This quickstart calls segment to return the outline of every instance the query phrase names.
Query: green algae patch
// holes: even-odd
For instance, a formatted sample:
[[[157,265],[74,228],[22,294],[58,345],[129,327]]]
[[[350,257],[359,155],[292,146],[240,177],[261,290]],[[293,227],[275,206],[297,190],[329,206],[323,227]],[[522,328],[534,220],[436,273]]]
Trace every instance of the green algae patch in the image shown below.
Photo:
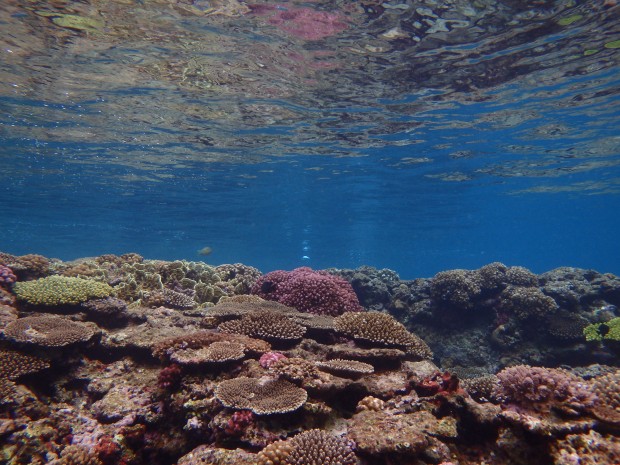
[[[586,341],[600,341],[607,340],[620,341],[620,317],[616,317],[605,323],[597,323],[587,326],[583,331]]]
[[[570,16],[561,19],[557,21],[557,24],[561,26],[568,26],[578,21],[583,18],[583,15],[577,14]]]
[[[604,44],[604,47],[608,49],[616,49],[620,48],[620,39],[618,40],[617,40]]]
[[[589,50],[585,50],[583,53],[584,56],[590,56],[595,54],[599,52],[599,50],[593,49],[587,49]]]
[[[102,31],[105,24],[103,20],[97,18],[68,14],[51,17],[53,23],[61,27],[93,33],[97,33]]]
[[[62,305],[75,305],[93,298],[103,298],[109,296],[114,289],[108,284],[92,280],[73,277],[55,276],[50,276],[32,281],[17,282],[14,286],[13,290],[19,300],[35,305],[55,306]]]

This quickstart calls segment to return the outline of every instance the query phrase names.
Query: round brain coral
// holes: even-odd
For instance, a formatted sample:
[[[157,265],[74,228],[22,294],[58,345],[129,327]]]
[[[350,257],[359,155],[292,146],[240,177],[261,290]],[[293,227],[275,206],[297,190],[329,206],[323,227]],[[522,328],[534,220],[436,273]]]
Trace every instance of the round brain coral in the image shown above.
[[[95,335],[95,331],[93,326],[64,318],[48,316],[32,316],[18,319],[8,324],[4,330],[5,336],[15,341],[33,344],[46,347],[59,347],[69,345],[74,343],[87,341]]]
[[[33,305],[57,306],[60,305],[76,305],[93,298],[103,298],[109,296],[113,290],[108,284],[91,280],[72,277],[58,276],[50,276],[32,281],[18,282],[14,285],[14,291],[18,299]]]
[[[252,293],[268,300],[274,300],[303,312],[336,316],[348,312],[363,310],[353,289],[348,281],[321,270],[316,271],[305,266],[291,271],[278,270],[263,275],[252,288]]]

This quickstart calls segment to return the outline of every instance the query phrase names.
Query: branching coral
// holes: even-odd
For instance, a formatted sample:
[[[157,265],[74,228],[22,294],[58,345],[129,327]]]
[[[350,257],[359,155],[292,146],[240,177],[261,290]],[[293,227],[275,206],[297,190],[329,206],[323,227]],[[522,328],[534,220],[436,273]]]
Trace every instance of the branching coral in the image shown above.
[[[361,311],[362,308],[352,287],[346,280],[321,270],[315,271],[305,266],[291,271],[278,270],[268,273],[260,278],[252,288],[252,293],[268,300],[274,300],[286,305],[291,306],[302,312],[331,315],[333,316],[352,311]]]
[[[257,465],[273,465],[277,464],[286,465],[352,465],[357,464],[357,459],[347,442],[322,430],[314,429],[299,434],[292,438],[285,441],[278,441],[266,447],[258,454]]]
[[[595,398],[586,381],[566,370],[540,367],[534,367],[526,365],[521,365],[503,369],[497,374],[498,382],[495,388],[494,397],[505,404],[515,404],[536,411],[547,411],[552,407],[581,411],[593,404]]]

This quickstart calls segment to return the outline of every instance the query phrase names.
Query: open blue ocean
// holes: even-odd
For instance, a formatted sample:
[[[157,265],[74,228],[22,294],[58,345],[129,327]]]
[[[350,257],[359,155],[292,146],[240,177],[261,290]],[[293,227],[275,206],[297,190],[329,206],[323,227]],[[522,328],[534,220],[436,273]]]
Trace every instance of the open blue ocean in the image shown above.
[[[66,260],[109,253],[137,252],[147,258],[203,260],[211,264],[242,263],[267,271],[301,266],[351,268],[366,265],[395,270],[402,278],[429,277],[444,269],[473,269],[494,261],[523,266],[537,274],[564,265],[620,274],[620,9],[615,0],[467,1],[275,1],[199,0],[32,1],[4,0],[0,7],[0,250],[17,255],[35,253]],[[212,252],[206,257],[197,253],[207,246]]]

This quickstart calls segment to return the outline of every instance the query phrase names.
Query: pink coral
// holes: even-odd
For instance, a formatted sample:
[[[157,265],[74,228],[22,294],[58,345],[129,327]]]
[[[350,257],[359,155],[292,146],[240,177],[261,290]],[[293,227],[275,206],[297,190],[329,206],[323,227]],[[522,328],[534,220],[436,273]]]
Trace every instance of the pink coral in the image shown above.
[[[276,362],[282,359],[288,358],[283,354],[278,352],[266,352],[259,358],[259,363],[263,368],[268,369]]]
[[[295,37],[307,40],[318,40],[335,35],[349,28],[340,12],[334,12],[318,11],[311,8],[304,7],[298,8],[287,6],[257,5],[250,5],[253,14],[260,16],[269,16],[269,23],[277,27],[281,30]]]
[[[274,300],[286,305],[294,307],[299,311],[317,314],[337,316],[347,312],[363,310],[353,289],[349,282],[322,270],[313,270],[307,267],[301,267],[290,271],[277,270],[266,274],[258,279],[251,292],[267,300]]]
[[[9,285],[15,283],[17,279],[11,268],[8,267],[0,264],[0,285]]]
[[[241,410],[233,413],[231,419],[228,420],[226,429],[225,430],[227,434],[232,435],[237,435],[242,434],[245,429],[253,423],[254,419],[254,415],[252,411],[246,410]]]

